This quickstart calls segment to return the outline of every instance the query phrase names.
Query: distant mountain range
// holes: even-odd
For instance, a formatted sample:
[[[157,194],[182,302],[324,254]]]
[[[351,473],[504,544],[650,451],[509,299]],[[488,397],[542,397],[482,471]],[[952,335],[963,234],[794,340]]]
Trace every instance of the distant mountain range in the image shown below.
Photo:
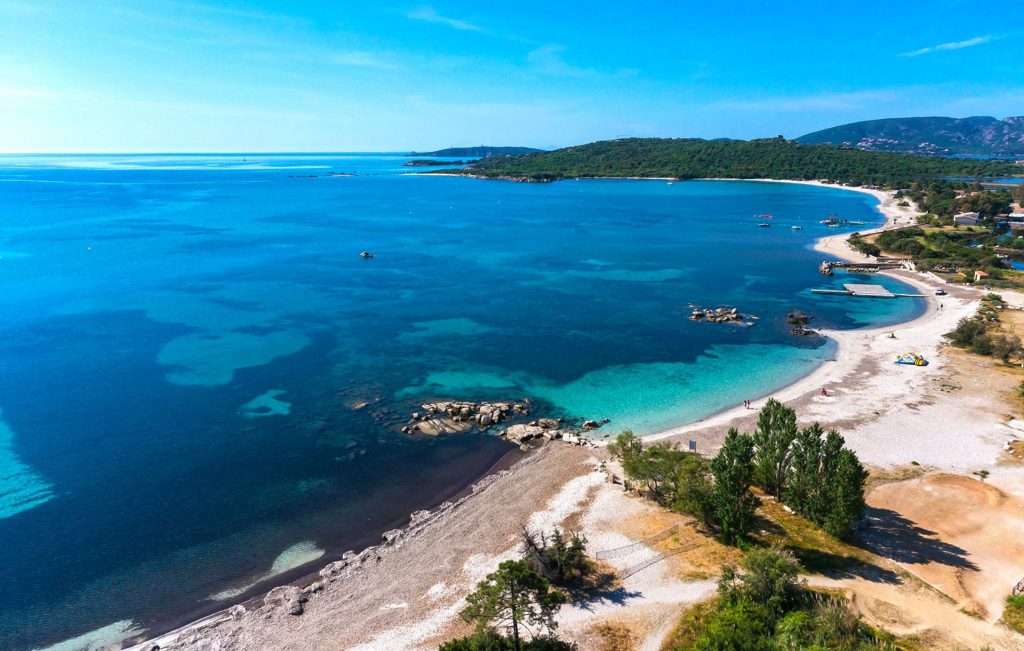
[[[474,147],[455,147],[429,152],[411,152],[408,156],[435,157],[446,157],[479,158],[494,156],[519,155],[543,151],[539,149],[524,147],[496,146],[481,146]]]
[[[864,150],[933,155],[1024,155],[1024,116],[999,119],[985,115],[965,118],[929,117],[891,118],[857,122],[818,131],[797,138],[797,142],[804,144],[832,144]]]

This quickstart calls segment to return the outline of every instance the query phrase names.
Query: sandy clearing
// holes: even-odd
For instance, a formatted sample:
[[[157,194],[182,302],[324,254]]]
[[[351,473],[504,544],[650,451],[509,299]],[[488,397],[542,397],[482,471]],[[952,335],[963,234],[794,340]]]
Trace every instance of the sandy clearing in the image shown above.
[[[869,524],[861,537],[870,549],[892,560],[953,599],[963,608],[990,622],[996,622],[1002,614],[1004,601],[1014,584],[1024,576],[1024,498],[1005,493],[996,487],[974,478],[945,474],[933,474],[926,477],[877,486],[868,494]]]

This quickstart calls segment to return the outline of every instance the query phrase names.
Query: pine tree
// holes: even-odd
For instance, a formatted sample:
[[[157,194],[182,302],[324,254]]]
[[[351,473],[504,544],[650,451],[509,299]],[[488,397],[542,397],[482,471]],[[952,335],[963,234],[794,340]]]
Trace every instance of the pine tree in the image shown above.
[[[730,545],[740,541],[753,526],[755,512],[760,500],[749,491],[752,484],[754,467],[753,463],[754,445],[751,436],[740,434],[735,428],[731,428],[722,447],[711,463],[711,469],[714,482],[711,493],[711,504],[722,540]]]
[[[488,575],[467,598],[468,605],[460,614],[466,622],[476,622],[478,632],[483,632],[492,627],[506,628],[511,633],[514,647],[517,651],[521,648],[521,635],[520,628],[553,630],[557,625],[553,616],[565,598],[561,593],[550,589],[548,581],[533,571],[525,561],[505,561],[500,564],[498,570]]]
[[[773,398],[768,400],[759,415],[756,429],[753,435],[756,451],[754,460],[755,468],[755,482],[769,494],[776,497],[781,496],[784,490],[792,454],[792,445],[797,435],[796,415],[794,410]]]

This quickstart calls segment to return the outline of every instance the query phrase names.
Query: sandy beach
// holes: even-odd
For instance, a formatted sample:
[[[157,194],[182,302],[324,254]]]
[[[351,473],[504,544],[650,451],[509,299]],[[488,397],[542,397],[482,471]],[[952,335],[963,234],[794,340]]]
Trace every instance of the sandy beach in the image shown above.
[[[944,285],[939,279],[918,272],[886,271],[927,295],[928,309],[917,319],[894,327],[824,332],[837,343],[835,359],[773,395],[795,407],[801,422],[817,421],[840,430],[849,445],[879,476],[894,477],[870,488],[868,502],[878,521],[864,541],[882,563],[917,577],[883,585],[864,577],[813,578],[813,584],[849,592],[868,621],[899,631],[930,635],[937,648],[989,645],[1000,650],[1023,648],[1020,638],[994,626],[1009,586],[1024,573],[1024,550],[1005,548],[1006,528],[1024,527],[1024,472],[1005,461],[1005,444],[1020,434],[1011,421],[1009,391],[1013,381],[991,363],[945,349],[941,336],[977,309],[980,291]],[[594,552],[636,543],[673,525],[682,527],[674,539],[689,549],[633,574],[631,570],[664,550],[654,543],[610,564],[626,578],[614,594],[600,595],[583,606],[564,606],[558,617],[560,634],[586,648],[599,648],[610,631],[626,631],[633,648],[658,650],[684,608],[713,594],[718,566],[737,554],[697,531],[691,521],[624,492],[599,465],[607,458],[604,450],[552,442],[506,470],[483,480],[463,499],[443,507],[382,544],[323,569],[321,579],[302,587],[282,588],[202,622],[135,647],[141,649],[297,649],[315,647],[354,649],[435,649],[441,641],[470,631],[458,616],[466,593],[501,561],[515,556],[521,528],[548,529],[556,526],[585,533]],[[699,422],[650,436],[647,440],[697,441],[703,454],[712,453],[729,427],[751,430],[762,400],[754,400],[753,410],[738,407]],[[912,512],[917,522],[931,517],[927,541],[947,535],[971,561],[969,567],[928,543],[917,556],[901,555],[889,537],[901,535],[875,506],[887,513]],[[943,485],[945,504],[961,500],[980,514],[971,530],[943,528],[931,497]],[[877,196],[887,229],[909,223],[916,213],[898,206],[890,192],[845,187]],[[828,257],[864,261],[840,235],[820,239],[815,248]],[[910,350],[923,354],[930,362],[926,368],[893,364],[897,354]],[[1000,535],[983,535],[986,515],[995,508],[1005,521]],[[950,493],[948,477],[959,477],[965,491]],[[991,472],[990,485],[969,476],[980,470]],[[301,601],[301,617],[288,613]],[[939,286],[949,293],[937,299]],[[902,540],[904,546],[924,543]]]

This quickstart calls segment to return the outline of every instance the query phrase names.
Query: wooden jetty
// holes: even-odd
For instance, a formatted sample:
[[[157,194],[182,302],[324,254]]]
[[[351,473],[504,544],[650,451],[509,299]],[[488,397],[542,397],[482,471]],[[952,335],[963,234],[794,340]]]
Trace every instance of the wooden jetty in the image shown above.
[[[849,283],[843,285],[844,290],[832,289],[811,289],[812,293],[834,295],[843,295],[859,297],[882,298],[913,297],[918,298],[926,297],[922,294],[914,294],[894,293],[890,291],[882,285]]]

